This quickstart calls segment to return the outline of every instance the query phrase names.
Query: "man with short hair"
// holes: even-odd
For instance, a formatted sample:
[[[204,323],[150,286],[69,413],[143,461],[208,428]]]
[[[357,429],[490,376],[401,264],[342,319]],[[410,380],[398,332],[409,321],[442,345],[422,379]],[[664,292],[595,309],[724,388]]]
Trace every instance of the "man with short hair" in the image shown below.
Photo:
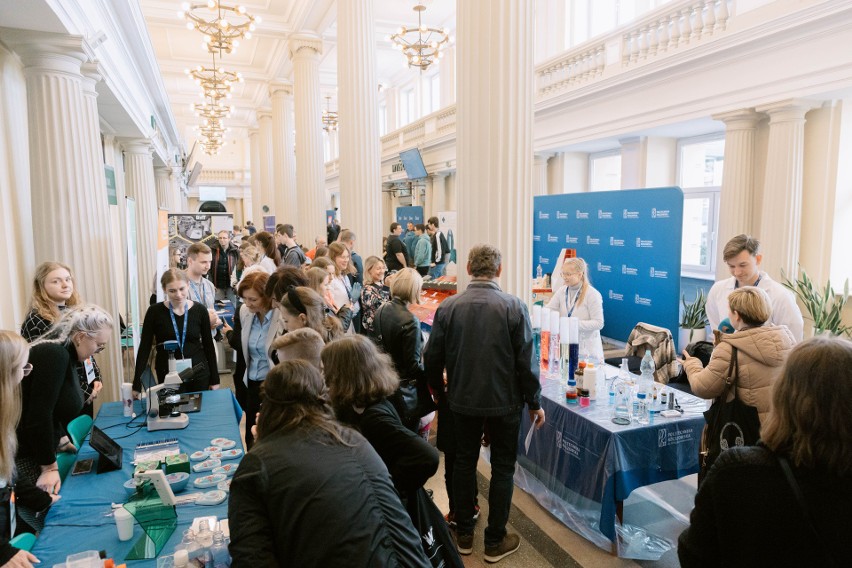
[[[282,250],[279,266],[292,266],[300,269],[306,258],[306,257],[300,246],[296,243],[294,227],[289,224],[280,224],[276,230],[275,239],[279,246],[279,250]]]
[[[234,247],[238,249],[242,241],[242,228],[238,225],[233,225],[233,230],[231,234],[230,244]]]
[[[802,314],[796,303],[795,296],[791,291],[772,279],[766,272],[760,271],[762,256],[760,252],[760,242],[755,238],[741,233],[728,241],[723,250],[723,258],[727,265],[732,276],[717,282],[712,286],[707,296],[706,311],[712,331],[718,329],[721,322],[729,317],[728,295],[734,290],[742,286],[753,286],[763,289],[768,295],[771,301],[772,313],[767,323],[787,326],[797,342],[802,341],[804,324]]]
[[[387,267],[388,271],[398,271],[408,266],[408,251],[400,236],[402,232],[402,228],[399,223],[393,222],[390,226],[390,233],[388,237],[384,259]]]
[[[327,247],[327,236],[322,235],[315,237],[315,246],[305,254],[307,258],[310,258],[312,262],[315,258],[317,249],[321,247]]]
[[[254,235],[257,231],[257,230],[252,221],[248,220],[246,223],[245,228],[248,230],[249,236]]]
[[[409,265],[414,266],[412,263],[415,250],[418,238],[419,238],[415,230],[415,224],[410,221],[407,224],[407,229],[402,236],[402,240],[406,247],[408,260],[409,260]]]
[[[503,269],[501,251],[490,245],[477,245],[470,250],[467,271],[473,278],[464,292],[446,299],[436,310],[431,335],[424,352],[425,369],[430,386],[438,392],[445,392],[454,423],[456,454],[453,488],[458,550],[463,555],[472,554],[473,542],[476,469],[483,432],[487,418],[491,452],[491,472],[488,526],[485,530],[485,562],[496,562],[516,551],[520,545],[519,537],[506,531],[514,486],[513,482],[522,410],[526,403],[531,419],[539,429],[545,422],[545,414],[540,404],[539,366],[533,362],[533,337],[527,307],[520,299],[501,290],[497,281]],[[444,368],[448,377],[445,388],[443,380]]]
[[[321,364],[321,352],[324,346],[324,342],[321,335],[316,331],[311,328],[305,327],[295,329],[277,337],[273,341],[270,348],[277,352],[278,360],[285,361],[299,359],[305,360],[315,366],[318,370],[322,371]]]
[[[210,273],[210,278],[215,288],[215,300],[229,300],[235,308],[237,304],[236,294],[230,282],[231,275],[239,259],[239,252],[237,248],[232,245],[230,235],[227,230],[221,230],[217,235],[217,243],[212,248],[212,269]]]
[[[189,280],[189,290],[188,299],[198,303],[207,308],[210,318],[211,329],[215,329],[222,323],[215,311],[215,299],[216,291],[212,282],[204,277],[209,271],[212,263],[212,251],[205,243],[195,243],[187,249],[187,268],[186,273]]]
[[[431,240],[432,248],[432,261],[429,274],[433,279],[445,275],[446,265],[450,257],[450,252],[447,240],[443,233],[439,228],[439,220],[437,216],[428,218],[427,227]]]

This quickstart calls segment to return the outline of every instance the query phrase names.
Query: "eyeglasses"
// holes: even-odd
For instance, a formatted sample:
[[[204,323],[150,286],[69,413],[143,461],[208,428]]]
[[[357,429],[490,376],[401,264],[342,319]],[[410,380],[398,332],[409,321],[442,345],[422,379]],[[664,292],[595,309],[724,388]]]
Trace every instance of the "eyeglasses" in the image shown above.
[[[574,276],[578,276],[582,274],[581,272],[562,272],[563,279],[564,278],[566,278]]]
[[[33,369],[33,365],[30,363],[26,363],[22,368],[23,376],[28,376],[31,372]]]
[[[95,341],[96,349],[94,352],[96,354],[101,352],[106,348],[107,344],[106,342],[102,343],[98,343],[96,340],[94,335],[88,333],[86,334],[91,340]]]

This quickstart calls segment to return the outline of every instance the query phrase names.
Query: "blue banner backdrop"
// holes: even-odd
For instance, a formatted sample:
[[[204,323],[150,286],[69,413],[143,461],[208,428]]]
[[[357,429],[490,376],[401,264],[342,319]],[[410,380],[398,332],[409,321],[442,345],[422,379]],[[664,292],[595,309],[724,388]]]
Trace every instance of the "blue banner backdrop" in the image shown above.
[[[601,335],[625,342],[633,328],[640,321],[667,328],[677,337],[680,291],[683,194],[679,187],[665,188],[538,196],[534,198],[534,220],[532,277],[540,264],[544,273],[551,273],[562,249],[571,247],[588,263],[590,282],[602,294],[605,324]]]
[[[404,232],[407,228],[407,223],[411,222],[416,225],[425,223],[423,217],[424,215],[422,206],[405,206],[396,208],[396,221],[402,225]]]

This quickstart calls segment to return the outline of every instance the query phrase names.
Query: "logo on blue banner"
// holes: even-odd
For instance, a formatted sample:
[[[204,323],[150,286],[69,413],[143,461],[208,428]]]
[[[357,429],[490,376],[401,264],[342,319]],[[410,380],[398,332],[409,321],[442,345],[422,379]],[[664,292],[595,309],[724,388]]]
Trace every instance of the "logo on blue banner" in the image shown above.
[[[562,212],[558,210],[556,212],[556,219],[559,220],[566,220],[570,217],[568,212]]]
[[[586,244],[589,245],[599,245],[600,243],[600,239],[595,237],[587,236],[586,239]]]
[[[578,242],[578,237],[575,236],[573,237],[569,235],[566,235],[565,240],[566,244],[577,244]]]
[[[639,219],[639,212],[637,211],[630,211],[626,209],[623,209],[623,219]]]
[[[668,272],[666,271],[656,269],[652,266],[650,269],[650,277],[653,278],[667,279],[668,277]]]
[[[603,264],[600,260],[597,264],[597,271],[599,272],[603,272],[610,273],[612,269],[610,265]]]
[[[624,264],[622,264],[622,274],[632,276],[637,276],[638,274],[638,269]]]
[[[614,237],[610,237],[609,242],[610,246],[619,247],[624,247],[625,243],[624,239],[618,239]]]
[[[582,211],[578,210],[576,210],[576,219],[589,219],[589,213],[587,212]]]
[[[600,209],[598,209],[598,219],[604,219],[608,220],[613,218],[612,213],[611,211],[604,211]]]
[[[637,237],[636,240],[636,247],[639,248],[653,248],[653,240],[648,240]]]
[[[669,218],[670,214],[670,210],[665,210],[654,208],[652,208],[651,213],[652,218],[659,219],[665,218]]]
[[[635,294],[635,304],[640,305],[647,306],[651,306],[652,302],[650,298],[646,298],[639,295],[640,294]]]
[[[550,214],[542,211],[539,211],[538,216],[539,219],[548,219],[550,218]]]

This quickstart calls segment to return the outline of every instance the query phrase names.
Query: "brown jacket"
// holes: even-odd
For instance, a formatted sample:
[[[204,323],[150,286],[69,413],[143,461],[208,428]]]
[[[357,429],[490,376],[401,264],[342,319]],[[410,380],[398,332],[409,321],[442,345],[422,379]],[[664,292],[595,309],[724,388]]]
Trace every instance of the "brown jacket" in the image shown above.
[[[787,326],[765,325],[761,327],[742,330],[730,335],[723,335],[722,340],[713,352],[707,368],[703,368],[699,359],[691,357],[683,362],[694,395],[707,399],[712,399],[720,395],[724,390],[733,347],[737,348],[739,369],[738,398],[746,404],[757,408],[761,424],[770,408],[771,400],[771,388],[795,341]]]

